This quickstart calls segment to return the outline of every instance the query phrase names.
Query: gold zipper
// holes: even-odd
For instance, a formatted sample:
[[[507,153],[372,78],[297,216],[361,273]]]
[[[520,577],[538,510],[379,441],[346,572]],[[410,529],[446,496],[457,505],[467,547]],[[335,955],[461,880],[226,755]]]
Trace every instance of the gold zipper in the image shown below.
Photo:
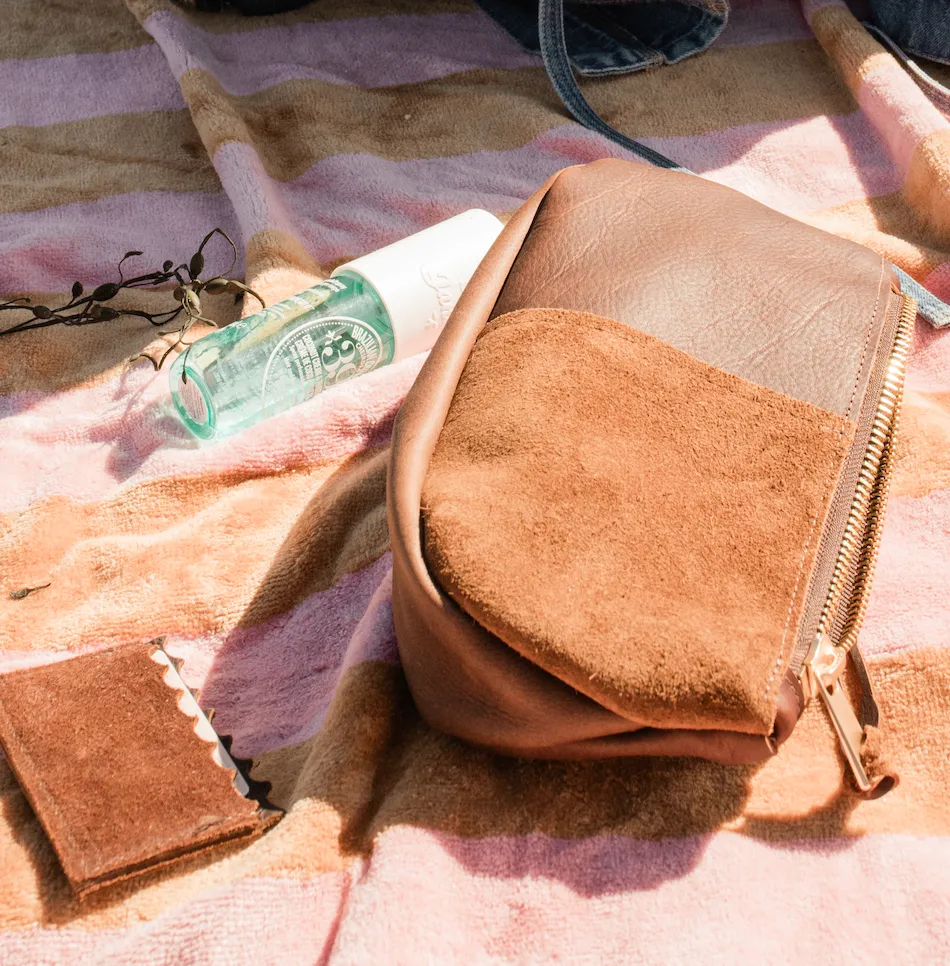
[[[893,459],[894,441],[899,422],[905,374],[917,311],[915,300],[904,295],[893,346],[884,371],[882,386],[839,550],[815,637],[800,671],[800,678],[806,700],[820,696],[828,712],[859,789],[867,793],[874,785],[862,765],[864,731],[842,686],[841,679],[849,651],[855,644],[865,616],[870,588],[878,556]]]

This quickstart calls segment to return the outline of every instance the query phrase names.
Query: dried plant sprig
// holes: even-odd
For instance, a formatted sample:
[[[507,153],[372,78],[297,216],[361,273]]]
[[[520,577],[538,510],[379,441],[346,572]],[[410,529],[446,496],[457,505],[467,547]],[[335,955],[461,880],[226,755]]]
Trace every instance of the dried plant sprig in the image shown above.
[[[9,328],[0,330],[0,336],[33,330],[59,324],[74,326],[113,321],[121,317],[145,318],[154,326],[170,326],[161,335],[174,334],[178,337],[157,360],[146,354],[137,355],[130,361],[145,358],[158,370],[173,350],[192,344],[184,342],[184,336],[197,321],[217,327],[217,323],[201,313],[200,292],[211,294],[233,293],[237,299],[248,293],[264,306],[262,298],[243,282],[229,277],[237,260],[237,249],[230,237],[221,228],[215,228],[206,235],[188,262],[175,265],[170,259],[164,262],[160,270],[125,278],[125,262],[144,253],[137,250],[127,251],[118,264],[118,281],[101,283],[88,296],[81,282],[77,281],[72,285],[70,301],[60,307],[33,304],[28,297],[17,297],[0,302],[0,311],[28,312],[29,317]],[[177,305],[169,310],[153,313],[142,310],[113,307],[103,304],[112,300],[123,290],[161,286],[174,280],[178,283],[171,294]],[[230,245],[232,256],[230,265],[224,272],[206,280],[200,278],[205,266],[205,247],[215,235],[220,235]]]
[[[40,585],[24,587],[9,593],[9,598],[15,600],[23,599],[38,591],[49,587],[52,583],[48,582]]]

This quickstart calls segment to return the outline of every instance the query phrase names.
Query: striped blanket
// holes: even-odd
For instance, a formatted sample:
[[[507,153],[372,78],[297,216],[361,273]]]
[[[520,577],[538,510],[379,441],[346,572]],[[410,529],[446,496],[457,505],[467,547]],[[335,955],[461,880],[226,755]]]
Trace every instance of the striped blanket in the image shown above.
[[[213,860],[203,858],[77,904],[7,766],[0,760],[0,963],[658,963],[950,962],[950,337],[919,321],[892,500],[864,641],[902,785],[880,802],[860,803],[842,780],[843,766],[821,710],[810,709],[776,760],[749,770],[681,760],[543,764],[489,756],[431,731],[418,719],[401,676],[392,627],[384,493],[387,444],[394,415],[420,364],[417,358],[380,370],[217,445],[195,445],[168,413],[167,374],[127,359],[164,341],[147,322],[127,318],[82,328],[55,326],[0,339],[0,671],[164,634],[200,696],[288,813],[263,839]],[[568,120],[535,57],[525,54],[469,0],[319,0],[299,12],[261,20],[191,14],[164,0],[19,0],[3,5],[0,39],[0,293],[61,300],[72,284],[111,281],[123,252],[140,248],[145,269],[188,257],[207,230],[220,225],[238,242],[245,279],[270,301],[302,288],[337,264],[474,205],[507,214],[559,167],[624,152]],[[592,102],[612,124],[712,180],[733,186],[782,211],[880,250],[938,295],[950,297],[950,126],[939,106],[837,3],[739,0],[713,49],[670,68],[586,84]],[[155,310],[170,294],[141,291],[136,306]],[[222,321],[236,308],[223,297],[205,306]],[[48,583],[44,590],[12,600],[9,591]],[[209,247],[209,262],[227,268],[227,252]]]

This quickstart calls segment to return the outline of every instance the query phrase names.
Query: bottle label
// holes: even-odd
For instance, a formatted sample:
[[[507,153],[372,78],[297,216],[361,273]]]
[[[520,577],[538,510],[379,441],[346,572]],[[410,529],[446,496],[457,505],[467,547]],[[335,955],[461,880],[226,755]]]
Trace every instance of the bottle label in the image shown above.
[[[279,342],[270,355],[263,375],[262,396],[265,412],[269,386],[278,380],[289,376],[294,383],[308,386],[307,399],[329,387],[378,368],[382,360],[384,347],[380,335],[368,324],[358,319],[344,316],[328,316],[312,320],[295,327]]]

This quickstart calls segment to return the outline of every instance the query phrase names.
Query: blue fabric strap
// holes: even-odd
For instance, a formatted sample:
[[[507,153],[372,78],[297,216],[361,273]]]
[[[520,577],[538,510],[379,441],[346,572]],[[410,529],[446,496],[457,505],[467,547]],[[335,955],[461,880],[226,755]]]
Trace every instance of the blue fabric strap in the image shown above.
[[[651,148],[622,134],[602,119],[589,104],[580,90],[573,72],[567,49],[564,25],[564,0],[539,0],[539,38],[541,52],[545,67],[554,88],[571,115],[586,128],[601,134],[655,166],[678,171],[688,170]]]

